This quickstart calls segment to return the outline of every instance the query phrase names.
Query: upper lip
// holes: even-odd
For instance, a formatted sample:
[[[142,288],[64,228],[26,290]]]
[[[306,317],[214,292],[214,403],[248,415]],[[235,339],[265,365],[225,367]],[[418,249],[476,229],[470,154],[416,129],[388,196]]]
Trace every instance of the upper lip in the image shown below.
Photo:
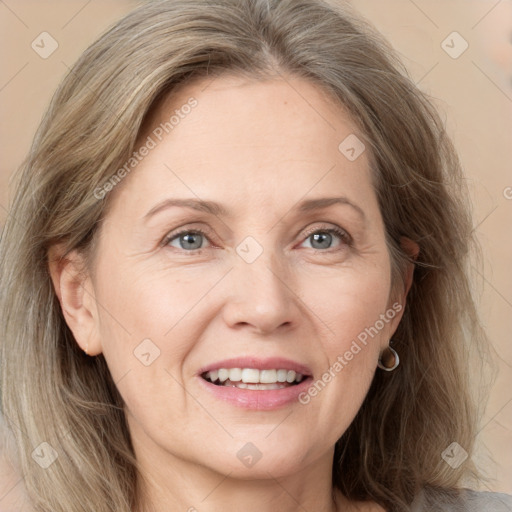
[[[234,368],[250,368],[262,370],[269,369],[281,369],[292,370],[305,376],[311,376],[312,374],[311,370],[308,366],[286,358],[278,357],[262,358],[256,357],[245,356],[226,359],[209,364],[200,369],[198,373],[200,375],[209,371],[216,370],[223,368],[227,369]]]

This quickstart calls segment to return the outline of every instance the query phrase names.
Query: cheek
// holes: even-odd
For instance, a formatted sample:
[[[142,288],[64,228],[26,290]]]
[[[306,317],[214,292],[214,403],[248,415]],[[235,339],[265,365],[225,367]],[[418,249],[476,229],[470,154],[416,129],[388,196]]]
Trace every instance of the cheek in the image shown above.
[[[324,352],[324,367],[305,394],[301,398],[301,403],[312,412],[304,417],[306,422],[310,422],[310,428],[314,428],[318,421],[333,428],[328,434],[334,443],[348,427],[357,413],[366,395],[375,372],[376,364],[381,347],[389,337],[393,318],[397,315],[397,311],[388,304],[390,288],[390,273],[386,258],[382,258],[382,265],[366,268],[365,273],[358,269],[347,269],[335,278],[314,281],[324,286],[309,287],[304,299],[320,320],[317,324],[323,326],[322,346],[318,348]]]
[[[176,400],[181,400],[180,383],[186,382],[183,363],[206,327],[212,310],[208,305],[208,292],[212,290],[219,279],[218,273],[213,271],[199,273],[197,268],[167,269],[162,264],[157,268],[147,264],[134,265],[130,268],[127,264],[105,266],[102,270],[103,279],[99,283],[98,301],[103,306],[99,308],[100,322],[100,336],[104,355],[114,380],[130,409],[145,408],[149,397],[174,395]],[[153,417],[158,418],[158,414],[154,411]],[[157,409],[160,401],[155,400]]]
[[[201,295],[198,288],[204,288],[196,282],[193,286],[185,280],[170,277],[169,273],[158,273],[142,267],[126,269],[120,267],[105,269],[104,274],[108,279],[103,280],[106,286],[100,286],[98,295],[100,322],[100,331],[103,353],[115,383],[132,417],[151,425],[156,429],[165,429],[169,414],[171,396],[173,416],[176,420],[186,408],[186,398],[183,392],[181,366],[198,335],[187,316]]]
[[[319,324],[324,327],[325,339],[327,351],[331,357],[349,349],[352,340],[358,340],[362,343],[371,339],[376,341],[372,344],[378,348],[378,340],[389,335],[391,315],[385,316],[390,308],[388,303],[390,292],[390,269],[387,258],[383,256],[381,264],[372,266],[367,265],[364,269],[358,267],[342,269],[324,276],[311,274],[304,278],[302,287],[303,293],[303,301],[316,316]]]
[[[102,339],[107,345],[120,340],[124,343],[128,338],[130,345],[147,338],[161,341],[168,338],[179,323],[193,308],[198,299],[214,285],[214,279],[200,279],[198,273],[175,270],[154,269],[147,265],[134,265],[130,269],[126,264],[124,268],[106,269],[104,273],[109,278],[104,280],[105,286],[100,287],[99,300],[106,306],[100,310],[100,316],[106,321],[102,323]]]

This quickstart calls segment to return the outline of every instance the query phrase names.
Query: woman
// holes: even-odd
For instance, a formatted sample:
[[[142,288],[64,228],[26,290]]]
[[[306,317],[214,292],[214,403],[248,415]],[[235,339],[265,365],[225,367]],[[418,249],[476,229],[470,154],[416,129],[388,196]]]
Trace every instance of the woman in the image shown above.
[[[173,0],[150,3],[125,17],[86,51],[60,87],[40,128],[22,173],[2,240],[2,412],[11,434],[29,505],[39,511],[283,510],[293,511],[511,510],[510,497],[462,490],[464,480],[477,474],[471,458],[477,420],[466,369],[472,347],[484,347],[466,272],[472,230],[458,160],[434,109],[406,76],[390,47],[364,23],[343,8],[315,0]]]

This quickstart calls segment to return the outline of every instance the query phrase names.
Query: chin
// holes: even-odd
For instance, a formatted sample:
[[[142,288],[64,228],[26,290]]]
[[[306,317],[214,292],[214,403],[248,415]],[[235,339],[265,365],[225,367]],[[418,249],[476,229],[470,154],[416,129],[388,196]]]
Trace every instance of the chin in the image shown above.
[[[244,480],[257,479],[269,479],[269,474],[275,477],[282,477],[299,472],[304,469],[304,464],[308,451],[305,446],[304,439],[293,442],[289,435],[286,442],[281,439],[270,440],[270,438],[265,439],[270,429],[267,428],[265,434],[260,436],[254,435],[246,440],[233,440],[227,445],[211,451],[204,464],[222,474],[228,474],[232,477]],[[212,460],[217,460],[218,464],[212,465]]]

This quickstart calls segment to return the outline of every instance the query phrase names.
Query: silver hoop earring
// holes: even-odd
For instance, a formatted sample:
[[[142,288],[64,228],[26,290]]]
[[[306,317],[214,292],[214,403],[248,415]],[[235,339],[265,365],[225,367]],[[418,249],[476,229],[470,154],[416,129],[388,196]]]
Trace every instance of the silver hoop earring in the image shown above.
[[[389,346],[383,352],[380,357],[378,361],[378,367],[383,370],[388,372],[394,370],[398,367],[399,363],[399,357],[397,352]]]

